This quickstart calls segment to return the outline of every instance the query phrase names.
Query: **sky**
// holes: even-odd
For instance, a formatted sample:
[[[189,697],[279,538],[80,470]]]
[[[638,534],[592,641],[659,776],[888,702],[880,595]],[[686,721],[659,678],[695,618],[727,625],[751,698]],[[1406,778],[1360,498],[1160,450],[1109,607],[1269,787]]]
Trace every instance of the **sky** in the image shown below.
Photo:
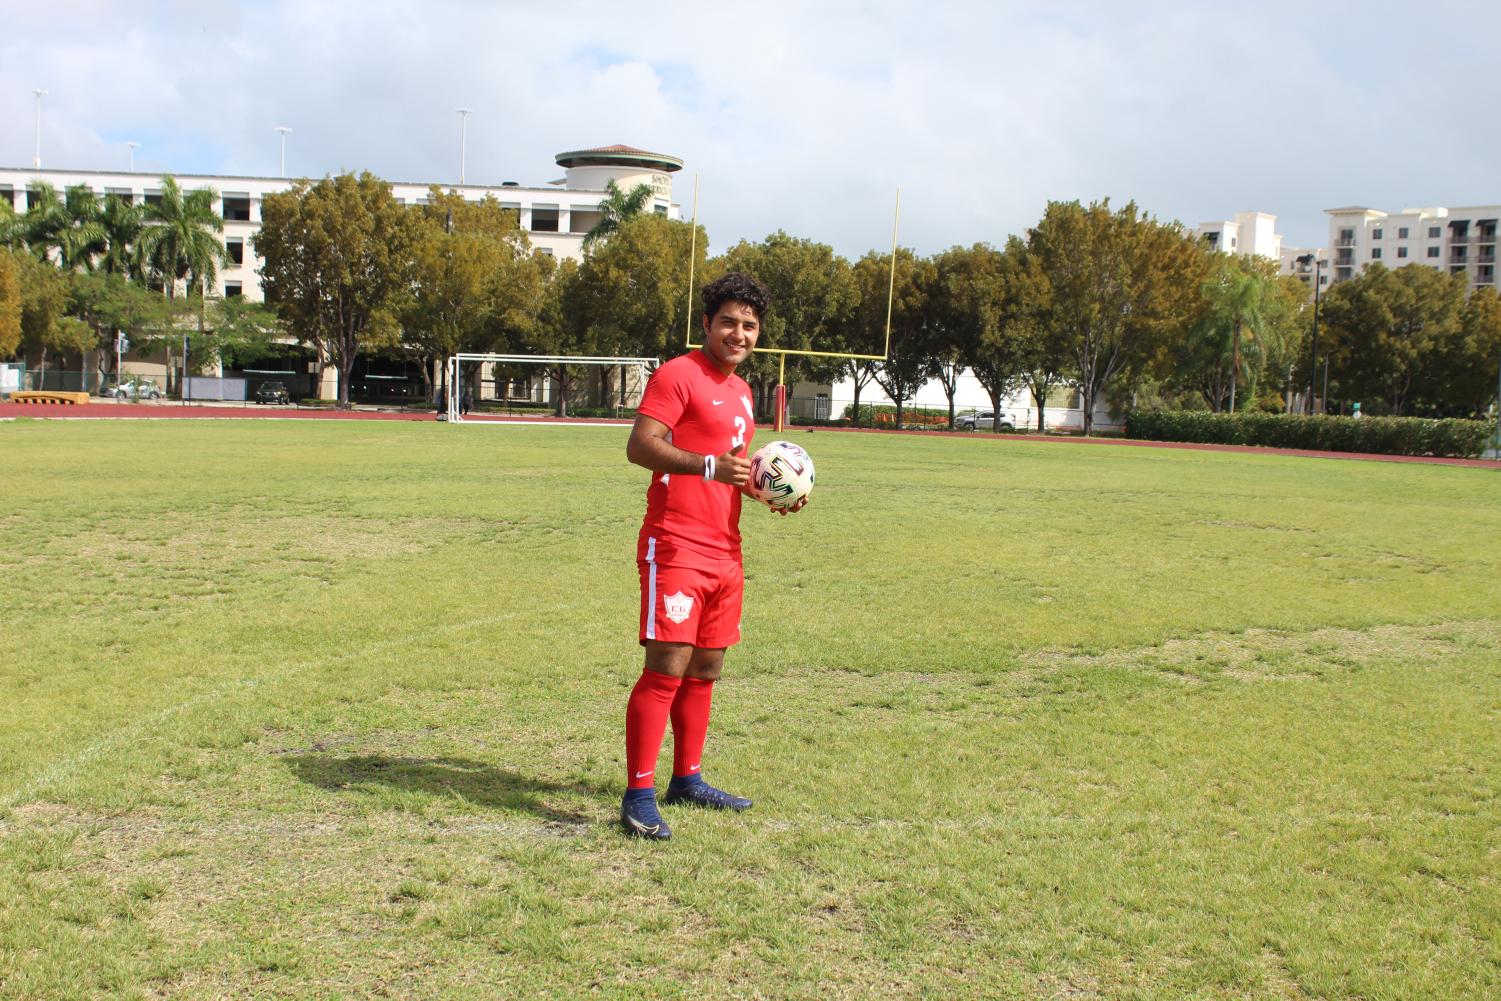
[[[778,230],[828,244],[850,258],[889,247],[896,191],[901,190],[901,243],[923,254],[983,241],[998,245],[1036,223],[1049,200],[1134,200],[1155,217],[1194,225],[1251,210],[1275,214],[1286,244],[1309,247],[1327,243],[1327,208],[1359,204],[1385,209],[1501,203],[1501,74],[1496,73],[1501,2],[1239,2],[1224,0],[993,0],[989,2],[619,3],[350,0],[0,1],[0,166],[29,167],[36,139],[36,88],[44,88],[40,143],[43,168],[124,170],[134,140],[137,171],[276,176],[281,126],[287,126],[287,174],[316,177],[352,168],[398,181],[458,181],[461,107],[468,107],[466,180],[538,186],[563,175],[553,158],[562,151],[620,143],[681,157],[673,197],[691,214],[695,175],[700,183],[699,215],[715,251]]]

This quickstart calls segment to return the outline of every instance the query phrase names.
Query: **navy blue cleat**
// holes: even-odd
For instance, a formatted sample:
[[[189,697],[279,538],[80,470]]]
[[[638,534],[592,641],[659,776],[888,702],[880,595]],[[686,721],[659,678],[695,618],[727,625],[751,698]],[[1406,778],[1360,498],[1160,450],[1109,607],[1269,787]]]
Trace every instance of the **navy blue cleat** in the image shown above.
[[[621,824],[628,835],[655,840],[668,840],[672,835],[671,829],[661,817],[657,807],[654,795],[632,797],[629,790],[622,801]]]
[[[683,804],[694,805],[712,809],[742,811],[750,809],[753,804],[752,800],[727,793],[710,785],[697,775],[684,782],[675,776],[669,784],[664,800],[666,805]]]

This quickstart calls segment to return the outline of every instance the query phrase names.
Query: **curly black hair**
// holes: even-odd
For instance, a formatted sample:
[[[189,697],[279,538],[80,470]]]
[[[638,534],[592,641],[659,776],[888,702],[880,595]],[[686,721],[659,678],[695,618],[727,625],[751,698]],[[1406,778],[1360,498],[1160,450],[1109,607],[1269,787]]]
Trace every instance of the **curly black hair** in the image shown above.
[[[732,272],[702,287],[702,298],[705,318],[712,319],[726,302],[739,302],[749,306],[760,320],[770,308],[770,295],[765,286],[748,274],[741,272]]]

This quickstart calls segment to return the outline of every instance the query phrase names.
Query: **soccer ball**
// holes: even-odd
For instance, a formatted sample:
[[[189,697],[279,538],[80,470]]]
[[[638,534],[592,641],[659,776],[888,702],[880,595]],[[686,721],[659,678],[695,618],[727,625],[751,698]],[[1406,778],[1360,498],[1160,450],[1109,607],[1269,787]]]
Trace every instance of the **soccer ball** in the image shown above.
[[[748,487],[751,495],[774,509],[790,509],[810,494],[814,484],[814,464],[807,452],[797,444],[786,441],[772,441],[756,451],[751,459]]]

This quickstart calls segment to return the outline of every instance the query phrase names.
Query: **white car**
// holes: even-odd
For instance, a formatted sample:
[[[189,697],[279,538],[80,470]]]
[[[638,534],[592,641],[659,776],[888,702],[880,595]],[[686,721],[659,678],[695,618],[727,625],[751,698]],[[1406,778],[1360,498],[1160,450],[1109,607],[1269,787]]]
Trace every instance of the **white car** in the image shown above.
[[[995,428],[995,412],[991,410],[986,410],[956,417],[956,427],[962,431],[991,430]],[[1010,414],[1003,411],[1000,415],[1000,430],[1007,431],[1014,431],[1016,426],[1014,419]]]
[[[127,381],[124,385],[106,386],[101,389],[100,396],[111,396],[118,400],[148,399],[153,400],[162,398],[163,394],[155,384],[149,380],[142,379]]]

